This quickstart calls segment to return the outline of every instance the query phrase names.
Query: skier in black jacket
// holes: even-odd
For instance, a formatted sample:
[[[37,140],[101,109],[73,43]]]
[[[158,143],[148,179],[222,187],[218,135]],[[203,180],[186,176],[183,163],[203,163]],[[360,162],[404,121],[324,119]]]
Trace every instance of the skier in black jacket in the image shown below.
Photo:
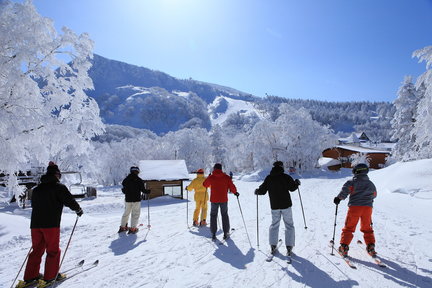
[[[82,216],[83,212],[80,206],[73,197],[65,185],[59,183],[61,176],[58,166],[50,161],[46,174],[41,177],[41,182],[37,187],[33,189],[32,198],[32,211],[30,229],[31,227],[32,251],[29,256],[24,276],[24,282],[28,283],[36,281],[43,276],[39,274],[40,265],[42,256],[46,251],[45,267],[43,280],[47,282],[61,279],[64,275],[56,274],[59,272],[60,254],[59,242],[60,238],[60,225],[63,206],[66,206],[75,211],[78,216]]]
[[[292,203],[289,191],[295,191],[300,185],[300,180],[295,180],[290,176],[284,173],[283,163],[281,161],[277,161],[272,165],[274,166],[269,174],[264,181],[255,192],[256,195],[264,195],[268,190],[269,194],[272,217],[272,222],[269,229],[269,240],[271,248],[271,252],[273,255],[276,251],[280,221],[282,216],[285,226],[285,242],[287,250],[287,255],[291,255],[292,248],[295,246],[295,231],[294,227],[291,207]]]
[[[128,233],[133,234],[139,232],[137,227],[139,218],[140,217],[142,193],[147,194],[151,192],[145,189],[144,181],[137,175],[141,172],[138,167],[134,166],[130,168],[130,173],[122,182],[123,187],[122,191],[125,195],[125,210],[122,216],[121,220],[121,224],[118,232],[120,233],[129,230]],[[131,215],[131,225],[128,229],[128,223],[129,215]]]

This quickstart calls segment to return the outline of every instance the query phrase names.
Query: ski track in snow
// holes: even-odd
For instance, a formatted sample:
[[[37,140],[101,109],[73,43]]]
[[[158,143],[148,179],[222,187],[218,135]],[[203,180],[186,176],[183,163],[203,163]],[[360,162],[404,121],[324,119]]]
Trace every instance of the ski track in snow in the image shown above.
[[[186,201],[164,197],[150,200],[151,230],[147,230],[147,201],[143,201],[140,220],[143,225],[137,235],[116,234],[123,210],[123,198],[119,187],[101,189],[97,198],[92,200],[79,200],[85,213],[79,220],[63,265],[63,270],[70,268],[84,258],[87,265],[99,258],[99,266],[58,284],[58,288],[71,287],[175,287],[214,288],[227,287],[432,287],[432,253],[429,247],[432,242],[432,226],[425,215],[430,201],[398,193],[381,193],[377,199],[374,211],[374,228],[376,232],[378,254],[387,268],[378,267],[356,242],[363,235],[357,230],[350,248],[350,255],[358,269],[354,270],[348,267],[338,255],[332,256],[328,243],[333,235],[335,206],[331,201],[347,178],[317,179],[302,179],[301,193],[307,225],[305,230],[298,191],[292,192],[293,211],[296,233],[296,242],[292,264],[286,264],[286,250],[284,241],[272,262],[264,261],[269,253],[268,230],[271,218],[268,195],[258,197],[259,211],[259,250],[257,246],[256,196],[252,193],[260,183],[236,181],[243,213],[252,248],[249,243],[236,198],[229,194],[229,211],[231,227],[237,231],[222,245],[211,241],[209,227],[190,227],[195,202],[189,201],[189,214],[186,218]],[[0,287],[9,287],[23,261],[31,243],[29,226],[30,210],[0,206]],[[68,208],[64,208],[61,232],[61,249],[66,246],[76,217]],[[344,200],[338,210],[335,242],[338,243],[347,208]],[[279,237],[284,240],[284,228],[281,222]],[[222,240],[222,232],[219,228],[217,237]],[[14,227],[14,219],[20,223],[19,227]]]

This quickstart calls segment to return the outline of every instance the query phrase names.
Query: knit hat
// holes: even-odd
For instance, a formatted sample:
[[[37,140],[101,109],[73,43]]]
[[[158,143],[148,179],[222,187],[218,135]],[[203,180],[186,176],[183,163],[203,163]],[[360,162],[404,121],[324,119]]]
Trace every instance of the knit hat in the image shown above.
[[[198,174],[204,174],[204,170],[203,169],[199,169],[195,172]]]
[[[60,171],[58,167],[54,162],[50,161],[48,167],[47,166],[47,170],[46,174],[50,174],[54,175],[55,174],[60,173]]]
[[[282,161],[277,161],[273,163],[273,166],[276,167],[282,167],[283,169],[284,166]]]
[[[222,164],[218,163],[216,163],[213,168],[215,169],[219,169],[222,170]]]
[[[133,165],[130,169],[130,173],[135,172],[135,171],[139,173],[140,171],[140,169],[138,167],[134,166]]]

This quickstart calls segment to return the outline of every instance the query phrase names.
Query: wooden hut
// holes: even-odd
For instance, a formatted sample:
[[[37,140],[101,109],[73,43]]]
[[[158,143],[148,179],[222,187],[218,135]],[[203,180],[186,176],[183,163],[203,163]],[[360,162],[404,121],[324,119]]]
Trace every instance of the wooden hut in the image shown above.
[[[390,151],[377,150],[358,146],[346,145],[339,145],[332,148],[329,148],[323,151],[322,155],[327,158],[331,158],[339,161],[339,163],[328,167],[329,170],[338,170],[341,168],[352,168],[352,154],[365,154],[370,161],[369,163],[369,167],[375,169],[383,168],[386,162],[386,158],[390,155]]]
[[[139,176],[145,181],[146,189],[151,190],[150,197],[151,198],[167,195],[183,199],[183,182],[189,179],[189,174],[186,165],[185,160],[141,160],[139,163],[140,172]]]

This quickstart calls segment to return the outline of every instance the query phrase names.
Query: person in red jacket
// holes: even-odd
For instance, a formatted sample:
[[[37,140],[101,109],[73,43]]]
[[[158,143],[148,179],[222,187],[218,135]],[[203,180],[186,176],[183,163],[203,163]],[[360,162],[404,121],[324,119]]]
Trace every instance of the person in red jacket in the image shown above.
[[[236,187],[233,183],[230,177],[222,171],[222,166],[220,163],[216,163],[213,168],[213,172],[209,175],[203,183],[203,186],[211,189],[210,198],[211,205],[210,218],[210,230],[212,234],[212,239],[216,239],[217,224],[218,210],[220,206],[222,220],[222,226],[224,234],[223,238],[226,239],[229,237],[230,226],[228,212],[228,190],[236,196],[239,197],[239,194]]]
[[[33,190],[32,197],[32,211],[30,227],[31,228],[32,250],[29,256],[24,275],[24,281],[20,281],[19,285],[25,284],[28,286],[33,282],[38,281],[42,276],[39,272],[42,256],[46,251],[45,268],[43,278],[44,282],[53,282],[55,279],[60,280],[66,276],[59,273],[60,255],[59,241],[60,239],[60,226],[62,211],[65,205],[76,212],[77,216],[81,216],[83,212],[80,206],[73,197],[65,185],[60,183],[61,174],[58,166],[50,161],[46,174],[41,177],[41,183]]]

